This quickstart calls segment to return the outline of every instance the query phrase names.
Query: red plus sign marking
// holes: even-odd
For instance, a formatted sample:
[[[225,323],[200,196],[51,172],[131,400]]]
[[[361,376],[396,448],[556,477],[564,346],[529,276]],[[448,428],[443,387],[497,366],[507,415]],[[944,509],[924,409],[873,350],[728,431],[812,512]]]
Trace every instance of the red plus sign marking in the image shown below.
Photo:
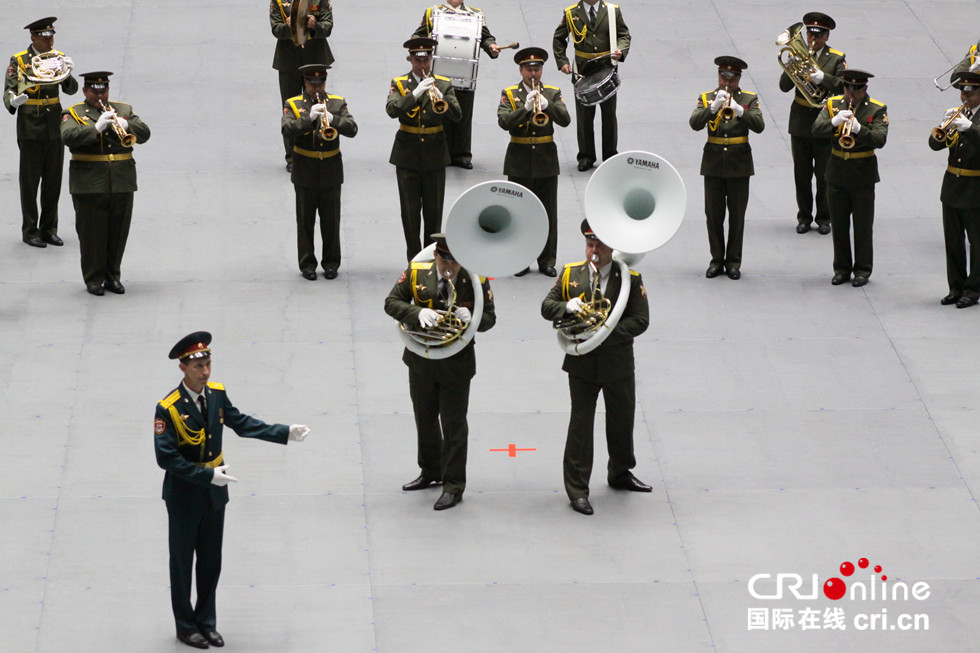
[[[491,449],[488,451],[495,452],[501,452],[505,451],[508,452],[509,457],[516,457],[518,451],[536,451],[536,448],[518,449],[515,444],[509,444],[507,449]]]

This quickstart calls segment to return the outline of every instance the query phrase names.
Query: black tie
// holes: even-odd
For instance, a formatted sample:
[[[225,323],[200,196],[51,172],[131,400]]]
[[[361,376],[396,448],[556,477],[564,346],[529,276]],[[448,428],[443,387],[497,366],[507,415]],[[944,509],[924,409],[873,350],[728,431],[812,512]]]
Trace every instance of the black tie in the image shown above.
[[[596,9],[594,4],[590,8],[589,15],[590,19],[590,23],[593,27],[595,25],[596,15]]]
[[[205,398],[204,398],[203,394],[198,397],[198,406],[201,413],[203,417],[207,418]]]

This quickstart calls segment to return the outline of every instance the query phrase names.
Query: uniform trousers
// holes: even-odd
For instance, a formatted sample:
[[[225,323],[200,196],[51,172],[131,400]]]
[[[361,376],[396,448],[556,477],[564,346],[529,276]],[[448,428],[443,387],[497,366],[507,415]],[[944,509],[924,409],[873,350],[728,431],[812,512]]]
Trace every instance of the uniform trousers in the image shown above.
[[[950,291],[961,293],[972,298],[980,298],[980,207],[957,208],[943,203],[943,225],[945,244],[947,276]]]
[[[75,221],[76,232],[78,236],[83,278],[87,285],[98,285],[107,280],[120,281],[120,267],[129,233],[132,215],[134,192],[126,193],[107,193],[73,194],[72,198],[76,216]]]
[[[475,91],[453,89],[463,114],[458,122],[445,121],[443,126],[450,158],[453,163],[464,162],[471,162],[472,157],[471,148],[471,142],[472,122]]]
[[[835,274],[849,274],[853,272],[855,276],[870,277],[873,265],[873,228],[875,201],[875,188],[873,184],[847,189],[828,183],[828,200],[833,234],[834,260],[833,266]],[[852,256],[850,230],[852,216],[854,227],[854,252]]]
[[[177,632],[181,634],[189,634],[203,630],[216,631],[216,590],[220,574],[225,510],[224,506],[217,510],[212,509],[208,500],[197,502],[168,501],[171,599]],[[196,572],[197,601],[193,608],[191,602],[192,570]],[[196,571],[194,567],[195,553],[197,557]]]
[[[564,486],[570,500],[588,497],[594,454],[594,423],[598,393],[602,390],[605,406],[606,438],[609,461],[607,467],[607,479],[610,484],[624,480],[636,464],[633,443],[633,434],[635,403],[635,376],[631,375],[617,380],[601,383],[570,374],[568,378],[571,401],[571,411],[563,462]]]
[[[797,218],[799,223],[810,225],[813,221],[814,198],[812,180],[816,178],[816,215],[815,220],[818,225],[831,224],[826,194],[827,184],[825,178],[825,173],[831,150],[831,139],[819,139],[791,136],[791,149],[794,166],[794,177],[798,210]]]
[[[508,181],[520,184],[532,191],[544,205],[548,219],[548,236],[544,247],[537,259],[538,264],[540,268],[555,266],[557,253],[557,236],[558,232],[557,207],[558,177],[528,178],[508,176]]]
[[[444,199],[445,183],[445,168],[419,172],[396,166],[396,175],[399,193],[401,215],[407,251],[407,260],[411,260],[424,246],[432,242],[431,234],[440,232]],[[420,241],[420,227],[423,235]]]
[[[279,84],[281,100],[280,109],[285,105],[286,100],[301,94],[304,88],[303,74],[297,71],[289,72],[279,71]],[[292,161],[294,142],[294,137],[282,135],[285,152],[285,160],[288,162]]]
[[[589,106],[583,105],[576,98],[576,119],[578,150],[577,160],[593,163],[597,160],[596,153],[594,125],[596,110],[596,105]],[[614,95],[599,105],[601,112],[601,142],[602,161],[617,155],[618,135],[618,128],[616,114],[617,95]]]
[[[445,380],[416,372],[409,368],[410,393],[413,404],[418,440],[418,464],[424,477],[443,480],[443,492],[461,493],[465,490],[468,435],[467,415],[470,379],[456,380]]]
[[[297,232],[298,262],[301,271],[315,271],[317,266],[314,238],[317,213],[320,217],[320,233],[323,247],[321,263],[324,270],[337,270],[341,262],[340,229],[341,207],[341,185],[322,188],[312,188],[295,185]]]
[[[728,270],[739,270],[741,262],[745,212],[749,196],[749,188],[750,176],[728,178],[704,176],[705,210],[710,251],[712,264],[725,266]],[[726,208],[729,222],[729,232],[726,246],[724,227]]]
[[[64,146],[60,139],[52,140],[17,140],[20,152],[19,178],[22,218],[22,234],[24,238],[56,234],[58,225],[58,206],[62,184],[64,153]],[[37,199],[40,185],[40,214],[39,216]]]

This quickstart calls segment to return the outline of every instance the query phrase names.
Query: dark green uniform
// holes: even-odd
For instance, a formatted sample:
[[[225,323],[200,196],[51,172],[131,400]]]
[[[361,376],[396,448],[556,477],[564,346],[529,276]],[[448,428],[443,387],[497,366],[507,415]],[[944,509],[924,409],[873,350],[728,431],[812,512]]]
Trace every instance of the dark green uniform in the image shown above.
[[[278,71],[281,103],[285,104],[286,100],[303,92],[303,76],[298,70],[301,65],[312,64],[332,65],[334,59],[327,39],[331,34],[334,24],[330,0],[326,0],[318,3],[314,0],[311,11],[315,18],[315,25],[303,47],[298,47],[292,42],[290,27],[286,25],[286,18],[290,16],[293,0],[270,0],[270,23],[272,34],[277,40],[272,67]],[[284,134],[283,139],[286,161],[293,161],[293,142]]]
[[[475,90],[455,88],[455,93],[461,109],[461,119],[455,123],[445,123],[444,128],[450,159],[453,164],[468,163],[472,160],[471,144],[472,120]],[[469,7],[464,3],[455,8],[447,4],[433,6],[426,10],[419,26],[413,34],[412,38],[419,37],[432,38],[432,11],[440,8],[443,12],[470,15],[483,15],[483,10],[473,7]],[[495,38],[487,28],[485,16],[481,32],[480,48],[490,57],[495,59],[498,55],[491,52],[490,47],[496,43]]]
[[[62,111],[59,96],[60,89],[70,95],[78,92],[79,83],[71,74],[59,84],[33,86],[26,90],[28,101],[19,107],[10,106],[10,91],[17,95],[18,71],[24,72],[37,52],[31,44],[26,50],[13,55],[5,75],[4,92],[4,104],[11,114],[17,113],[17,141],[20,152],[19,179],[22,219],[22,236],[24,240],[40,236],[56,235],[58,226],[58,205],[62,184],[64,149],[59,130]],[[40,185],[40,213],[37,200]]]
[[[215,594],[221,568],[222,541],[225,507],[229,500],[228,487],[213,485],[214,468],[224,464],[222,445],[223,427],[228,426],[241,437],[253,438],[286,445],[290,427],[280,424],[270,425],[240,412],[229,400],[222,384],[209,382],[203,392],[207,416],[202,414],[183,383],[156,405],[154,427],[154,448],[158,465],[165,470],[162,496],[166,503],[169,517],[170,578],[172,607],[178,634],[187,635],[201,631],[216,631]],[[191,605],[191,588],[195,554],[197,558],[196,573],[196,605]]]
[[[708,127],[708,139],[703,149],[700,173],[704,178],[705,210],[712,264],[725,266],[728,271],[739,270],[741,262],[745,212],[749,196],[749,179],[754,173],[752,153],[748,140],[749,130],[760,134],[764,129],[764,120],[755,93],[737,89],[732,94],[732,102],[744,107],[743,115],[726,121],[721,118],[721,110],[713,115],[709,107],[717,91],[709,91],[701,94],[689,121],[690,125],[696,132]],[[726,247],[724,228],[726,206],[729,218],[729,233]]]
[[[958,132],[952,141],[940,142],[929,136],[929,146],[936,151],[948,149],[948,164],[943,180],[940,199],[942,203],[947,275],[950,293],[975,299],[980,297],[980,127],[977,111],[970,116],[973,126],[964,132]],[[967,254],[967,238],[969,242],[969,258]]]
[[[418,436],[418,464],[425,478],[443,480],[443,492],[461,494],[465,490],[468,427],[467,414],[470,381],[476,372],[474,340],[455,354],[439,361],[425,358],[405,349],[402,360],[409,367],[409,382]],[[438,272],[435,262],[413,262],[394,286],[385,301],[385,313],[411,328],[419,329],[418,316],[423,308],[446,309],[445,301],[439,297]],[[474,310],[474,289],[468,272],[461,268],[456,278],[457,305]],[[488,280],[482,279],[483,311],[477,331],[482,332],[493,327],[496,319],[492,292]]]
[[[954,68],[951,74],[951,77],[959,72],[970,70],[977,62],[978,58],[980,58],[980,42],[972,45],[964,56],[963,60]]]
[[[644,332],[649,324],[649,306],[640,273],[631,270],[629,277],[630,289],[627,305],[618,323],[603,343],[591,352],[581,356],[565,355],[562,369],[568,374],[571,410],[563,462],[565,489],[570,499],[588,498],[594,451],[593,437],[596,403],[600,390],[604,397],[606,417],[606,435],[609,458],[606,478],[611,485],[625,481],[636,464],[633,443],[633,430],[635,406],[635,370],[632,339]],[[590,269],[586,261],[566,265],[555,284],[542,303],[541,312],[545,319],[555,321],[565,316],[566,303],[573,297],[580,296],[585,303],[592,300],[592,285]],[[615,308],[623,281],[619,266],[613,260],[606,286],[600,289]]]
[[[608,55],[614,48],[622,51],[620,62],[624,62],[628,54],[631,37],[618,5],[610,5],[616,8],[616,43],[613,49],[610,45],[607,3],[601,0],[596,5],[596,19],[594,25],[589,18],[589,7],[581,2],[566,8],[553,37],[553,51],[558,69],[570,63],[566,50],[571,36],[578,75],[586,75],[597,70],[612,69],[613,63]],[[583,105],[576,99],[576,114],[578,150],[577,161],[591,164],[596,161],[594,126],[596,107]],[[618,127],[616,115],[617,96],[613,95],[601,103],[601,138],[602,160],[608,159],[618,153]]]
[[[826,196],[825,171],[831,148],[831,140],[827,138],[814,138],[812,127],[822,107],[811,107],[797,88],[790,111],[788,132],[791,136],[791,148],[794,165],[794,178],[798,211],[797,218],[799,223],[809,225],[814,221],[814,199],[812,179],[816,178],[816,212],[815,219],[818,225],[829,224],[830,219]],[[840,75],[846,68],[845,53],[826,46],[813,56],[815,63],[825,74],[819,87],[832,95],[843,92]],[[796,88],[789,76],[784,71],[779,80],[780,91],[787,92]]]
[[[557,243],[557,177],[560,173],[557,149],[554,139],[554,125],[565,127],[570,123],[570,117],[559,87],[543,85],[542,93],[549,106],[543,111],[549,118],[549,122],[540,128],[532,122],[533,114],[526,110],[527,89],[522,82],[503,89],[497,111],[498,123],[502,129],[509,131],[511,139],[506,152],[503,171],[510,181],[521,184],[529,189],[540,199],[546,210],[549,222],[549,233],[545,246],[538,258],[539,268],[553,267],[556,261]]]
[[[137,174],[132,147],[124,147],[111,125],[101,133],[96,130],[96,124],[103,110],[82,102],[64,111],[61,124],[61,138],[70,151],[69,184],[75,210],[75,223],[80,245],[81,264],[84,281],[89,286],[120,280],[120,268],[131,223],[134,193],[137,189]],[[118,116],[128,121],[128,132],[136,137],[136,143],[144,143],[150,138],[150,129],[133,111],[131,105],[112,101],[108,103]]]
[[[856,277],[870,277],[873,265],[873,233],[875,184],[880,181],[875,149],[885,146],[888,128],[887,106],[867,96],[854,110],[855,120],[859,121],[863,128],[854,136],[856,143],[853,149],[846,151],[841,148],[838,142],[842,125],[835,128],[831,123],[833,115],[847,108],[841,95],[830,98],[813,125],[813,133],[816,138],[832,138],[832,149],[826,172],[828,187],[828,200],[833,234],[835,274],[849,275],[853,272]],[[854,224],[854,253],[852,258],[850,235],[850,224],[852,215]]]
[[[444,123],[458,121],[462,114],[449,78],[436,76],[435,87],[442,93],[449,109],[441,114],[434,113],[428,93],[423,93],[417,101],[412,93],[419,83],[411,72],[392,80],[386,106],[388,116],[399,120],[399,129],[395,136],[389,162],[395,166],[399,192],[401,216],[409,261],[425,246],[431,242],[430,234],[440,232],[444,199],[445,179],[445,168],[450,162],[444,130]],[[420,227],[425,237],[420,240]]]
[[[298,263],[301,271],[315,271],[317,264],[314,243],[314,230],[318,210],[320,215],[320,229],[323,248],[321,263],[325,271],[338,269],[341,262],[340,229],[341,209],[341,186],[343,182],[343,166],[338,137],[333,140],[325,140],[320,133],[320,120],[310,119],[310,108],[318,101],[303,94],[287,100],[283,110],[282,127],[283,135],[294,140],[294,157],[291,178],[296,194],[296,206]],[[354,137],[358,129],[343,97],[329,94],[325,98],[321,98],[331,116],[330,126],[337,130],[339,135]]]

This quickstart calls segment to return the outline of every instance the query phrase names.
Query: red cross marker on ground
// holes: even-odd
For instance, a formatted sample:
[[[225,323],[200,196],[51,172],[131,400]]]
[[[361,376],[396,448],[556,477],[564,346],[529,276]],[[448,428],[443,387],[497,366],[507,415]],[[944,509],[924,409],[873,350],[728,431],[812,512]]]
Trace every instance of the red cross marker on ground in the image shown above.
[[[515,444],[509,444],[507,449],[491,449],[488,451],[495,452],[501,452],[505,451],[508,452],[509,457],[516,457],[518,451],[536,451],[536,448],[518,449]]]

